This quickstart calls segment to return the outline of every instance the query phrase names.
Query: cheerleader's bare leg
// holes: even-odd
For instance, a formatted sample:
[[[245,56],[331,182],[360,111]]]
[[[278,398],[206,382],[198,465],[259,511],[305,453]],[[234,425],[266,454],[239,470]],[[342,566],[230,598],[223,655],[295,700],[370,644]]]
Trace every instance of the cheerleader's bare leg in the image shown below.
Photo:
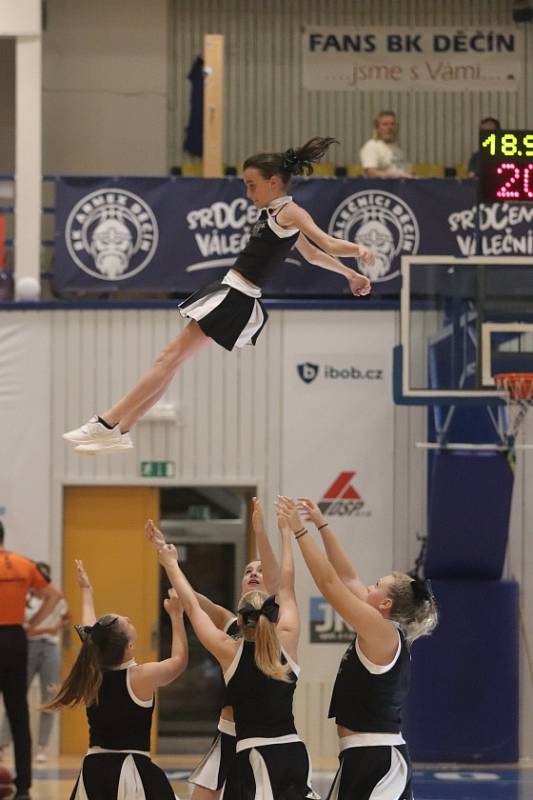
[[[117,403],[99,416],[95,416],[81,427],[63,434],[64,439],[77,446],[77,450],[91,454],[104,450],[111,452],[116,449],[131,449],[132,445],[129,435],[125,434],[160,398],[173,378],[179,366],[212,340],[202,330],[196,321],[191,321],[184,330],[173,339],[159,355],[153,365],[134,388]]]
[[[162,395],[175,374],[180,365],[212,340],[203,333],[197,322],[193,320],[161,351],[153,365],[134,388],[117,403],[102,414],[102,418],[111,426],[118,424],[121,430],[128,430],[147,411],[153,406]]]

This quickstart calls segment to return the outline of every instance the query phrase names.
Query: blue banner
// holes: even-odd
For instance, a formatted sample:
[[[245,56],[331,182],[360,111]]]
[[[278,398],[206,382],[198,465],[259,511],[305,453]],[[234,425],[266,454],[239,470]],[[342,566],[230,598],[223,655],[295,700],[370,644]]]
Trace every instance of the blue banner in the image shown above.
[[[56,211],[55,285],[58,290],[157,292],[185,295],[223,275],[246,244],[258,212],[245,198],[242,180],[235,178],[212,179],[180,178],[61,178],[57,180]],[[365,244],[373,250],[377,259],[372,267],[359,266],[373,281],[372,297],[397,298],[399,291],[400,258],[405,254],[466,256],[471,255],[533,255],[533,207],[507,204],[482,207],[476,215],[476,181],[451,179],[309,179],[297,179],[291,189],[295,200],[308,210],[318,225],[332,235]],[[295,248],[274,273],[264,293],[266,297],[337,298],[350,295],[346,282],[340,275],[309,265]]]

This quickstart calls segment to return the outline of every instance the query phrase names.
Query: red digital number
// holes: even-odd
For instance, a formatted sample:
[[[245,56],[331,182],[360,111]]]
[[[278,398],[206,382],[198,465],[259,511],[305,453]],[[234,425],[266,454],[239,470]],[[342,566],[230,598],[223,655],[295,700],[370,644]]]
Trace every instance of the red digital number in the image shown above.
[[[517,165],[511,162],[503,163],[497,168],[497,172],[500,176],[506,172],[511,172],[513,173],[507,180],[504,185],[500,187],[496,193],[497,198],[506,199],[518,198],[520,195],[519,191],[513,190],[511,188],[521,176],[521,170]]]
[[[533,192],[530,188],[530,183],[531,175],[533,172],[533,164],[531,163],[525,165],[523,172],[523,183],[524,191],[527,197],[533,200]]]

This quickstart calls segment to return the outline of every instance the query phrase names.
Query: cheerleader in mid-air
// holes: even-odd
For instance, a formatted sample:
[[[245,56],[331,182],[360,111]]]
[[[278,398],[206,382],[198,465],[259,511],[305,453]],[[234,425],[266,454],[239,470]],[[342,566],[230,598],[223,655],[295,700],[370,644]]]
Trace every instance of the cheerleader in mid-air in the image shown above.
[[[179,304],[180,313],[191,321],[161,352],[152,366],[135,387],[113,406],[92,417],[86,424],[63,435],[82,454],[128,450],[134,447],[128,431],[163,395],[180,365],[213,340],[227,350],[255,343],[267,320],[267,312],[260,300],[263,288],[274,270],[295,247],[309,263],[339,274],[347,281],[353,296],[363,296],[370,292],[370,282],[368,278],[339,261],[340,257],[357,258],[369,265],[375,260],[372,252],[364,246],[331,236],[318,227],[308,212],[295,203],[287,192],[292,175],[312,174],[314,165],[322,158],[336,139],[315,137],[296,150],[290,149],[282,153],[262,153],[251,156],[244,163],[244,179],[247,197],[262,212],[252,229],[249,241],[233,266],[222,279],[202,288]]]

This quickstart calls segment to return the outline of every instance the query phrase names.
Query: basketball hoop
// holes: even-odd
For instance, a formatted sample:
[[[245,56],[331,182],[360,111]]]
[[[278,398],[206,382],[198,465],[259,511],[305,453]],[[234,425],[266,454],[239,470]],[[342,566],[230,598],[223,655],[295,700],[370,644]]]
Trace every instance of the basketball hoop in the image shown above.
[[[497,387],[506,393],[506,401],[509,414],[510,432],[507,437],[510,444],[513,448],[516,437],[528,411],[529,407],[533,405],[533,373],[528,372],[514,373],[500,373],[494,375],[494,380]]]

